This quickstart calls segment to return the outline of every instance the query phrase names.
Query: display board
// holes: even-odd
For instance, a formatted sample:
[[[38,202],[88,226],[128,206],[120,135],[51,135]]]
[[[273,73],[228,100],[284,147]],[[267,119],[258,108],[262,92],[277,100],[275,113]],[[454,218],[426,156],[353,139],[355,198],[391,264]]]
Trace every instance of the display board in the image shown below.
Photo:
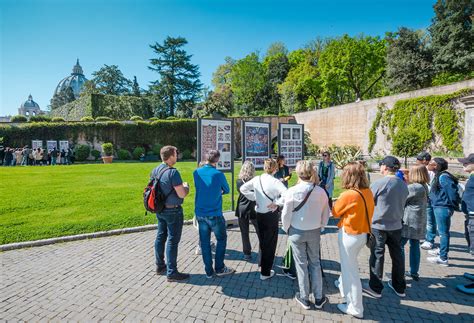
[[[32,149],[35,150],[38,148],[44,149],[43,148],[43,141],[41,140],[32,140]]]
[[[198,119],[198,155],[197,159],[199,163],[206,160],[206,155],[209,150],[218,150],[221,156],[216,168],[224,172],[229,172],[233,171],[233,162],[234,156],[232,140],[233,136],[233,120],[219,119]]]
[[[300,124],[285,124],[279,123],[278,142],[278,149],[279,155],[285,156],[286,164],[287,166],[294,167],[298,161],[304,159],[304,125]]]
[[[66,151],[69,149],[69,143],[66,139],[66,141],[59,141],[60,152],[61,151],[63,150]]]
[[[47,150],[50,151],[51,151],[56,148],[56,150],[58,146],[57,145],[57,141],[49,140],[47,142]]]
[[[270,157],[271,137],[271,132],[270,123],[242,121],[242,139],[241,143],[242,149],[242,161],[250,161],[254,164],[255,168],[263,168],[264,160]]]

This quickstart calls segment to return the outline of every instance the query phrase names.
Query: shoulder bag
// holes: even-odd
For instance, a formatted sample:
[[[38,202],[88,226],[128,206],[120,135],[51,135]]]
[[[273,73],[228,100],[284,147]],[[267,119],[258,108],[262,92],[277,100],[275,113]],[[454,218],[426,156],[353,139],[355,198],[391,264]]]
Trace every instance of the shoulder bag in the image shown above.
[[[372,232],[371,229],[371,223],[368,214],[368,210],[367,206],[366,201],[363,195],[359,190],[353,189],[351,189],[357,192],[362,197],[364,204],[365,208],[365,212],[369,230],[369,233],[367,233],[367,239],[366,244],[367,248],[371,249],[375,247],[375,241],[376,243],[375,237]]]

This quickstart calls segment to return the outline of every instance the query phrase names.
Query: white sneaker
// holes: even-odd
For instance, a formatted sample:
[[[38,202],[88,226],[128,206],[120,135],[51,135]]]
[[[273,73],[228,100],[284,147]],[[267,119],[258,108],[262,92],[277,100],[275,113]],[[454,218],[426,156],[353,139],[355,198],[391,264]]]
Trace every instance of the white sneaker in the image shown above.
[[[432,256],[439,256],[440,252],[439,248],[435,248],[437,249],[428,250],[428,254]]]
[[[275,271],[273,270],[272,269],[269,276],[265,276],[261,274],[260,277],[260,278],[262,281],[265,280],[272,278],[275,274]]]
[[[434,257],[429,257],[428,256],[427,261],[431,263],[436,264],[447,267],[449,265],[448,260],[443,260],[438,256]]]
[[[429,250],[433,249],[434,245],[431,243],[427,241],[424,241],[421,245],[420,247],[422,248],[420,249]]]

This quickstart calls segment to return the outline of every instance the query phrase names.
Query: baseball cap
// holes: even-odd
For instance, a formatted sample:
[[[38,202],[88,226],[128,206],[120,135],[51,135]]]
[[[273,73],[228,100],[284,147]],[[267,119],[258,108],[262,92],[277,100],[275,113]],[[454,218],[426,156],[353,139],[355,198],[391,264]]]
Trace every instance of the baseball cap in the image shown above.
[[[392,156],[386,156],[380,161],[379,162],[379,166],[384,165],[390,168],[395,169],[400,169],[401,165],[399,160],[396,157]]]
[[[432,156],[427,152],[421,152],[421,153],[417,155],[416,159],[420,161],[427,160],[425,161],[430,161]]]
[[[469,164],[474,163],[474,153],[470,153],[472,154],[468,154],[470,155],[464,158],[458,158],[458,161],[463,164]]]

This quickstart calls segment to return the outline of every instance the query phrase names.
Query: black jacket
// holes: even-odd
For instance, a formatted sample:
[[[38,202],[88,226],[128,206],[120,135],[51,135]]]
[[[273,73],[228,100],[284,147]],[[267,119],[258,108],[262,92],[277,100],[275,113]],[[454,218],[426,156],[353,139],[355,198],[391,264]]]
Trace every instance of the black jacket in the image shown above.
[[[244,183],[244,181],[238,178],[237,183],[237,188],[239,191],[239,195],[235,212],[235,216],[238,217],[254,219],[256,218],[256,213],[255,209],[256,203],[255,201],[251,201],[244,196],[244,195],[240,193],[240,188]]]

